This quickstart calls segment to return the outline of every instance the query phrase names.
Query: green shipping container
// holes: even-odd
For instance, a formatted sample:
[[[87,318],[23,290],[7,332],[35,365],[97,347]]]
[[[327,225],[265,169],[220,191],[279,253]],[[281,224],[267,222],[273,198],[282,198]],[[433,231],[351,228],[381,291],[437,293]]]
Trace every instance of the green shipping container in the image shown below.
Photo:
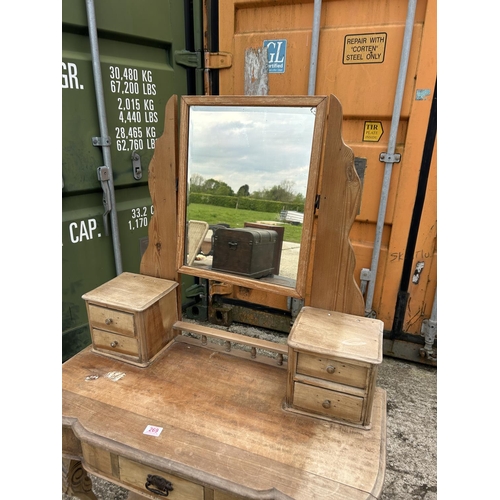
[[[195,93],[196,70],[178,64],[176,54],[192,47],[194,24],[188,3],[166,0],[101,0],[97,1],[63,0],[62,5],[62,297],[63,362],[91,343],[85,306],[82,295],[124,271],[139,272],[141,256],[147,246],[148,226],[153,210],[148,188],[148,166],[153,155],[156,138],[162,136],[165,106],[170,96]],[[100,70],[101,89],[96,73],[94,63]]]

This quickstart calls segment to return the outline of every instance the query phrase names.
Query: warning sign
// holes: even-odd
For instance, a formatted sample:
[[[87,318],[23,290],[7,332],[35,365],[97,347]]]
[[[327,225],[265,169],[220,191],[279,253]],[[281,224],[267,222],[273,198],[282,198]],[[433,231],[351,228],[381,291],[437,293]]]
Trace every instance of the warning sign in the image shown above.
[[[384,62],[385,50],[387,37],[387,33],[381,32],[383,33],[370,33],[351,35],[345,35],[344,47],[343,62],[345,64],[371,64]]]
[[[382,122],[378,121],[366,121],[364,125],[363,142],[378,142],[382,136],[384,131],[383,132]]]

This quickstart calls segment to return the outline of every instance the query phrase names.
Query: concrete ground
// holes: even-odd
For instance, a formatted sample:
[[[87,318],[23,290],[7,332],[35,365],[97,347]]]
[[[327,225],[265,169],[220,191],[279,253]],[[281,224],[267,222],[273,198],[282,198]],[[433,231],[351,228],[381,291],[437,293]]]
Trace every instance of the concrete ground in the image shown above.
[[[437,500],[437,368],[386,357],[379,369],[377,385],[387,390],[387,448],[386,471],[384,486],[380,500]],[[94,492],[99,500],[124,500],[128,497],[126,491],[100,479],[92,477]],[[74,500],[74,497],[63,494],[61,500]]]

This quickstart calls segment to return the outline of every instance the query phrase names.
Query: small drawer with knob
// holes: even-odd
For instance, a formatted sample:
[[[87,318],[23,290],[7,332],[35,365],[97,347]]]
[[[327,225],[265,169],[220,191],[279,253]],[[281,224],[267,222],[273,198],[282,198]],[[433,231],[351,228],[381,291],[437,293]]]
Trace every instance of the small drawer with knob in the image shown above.
[[[82,296],[86,303],[92,342],[92,348],[94,352],[122,360],[141,367],[148,366],[158,354],[176,336],[172,326],[178,318],[177,282],[143,275],[125,272]]]
[[[371,423],[371,414],[378,367],[382,360],[383,323],[379,320],[340,313],[307,306],[301,310],[295,321],[288,338],[288,375],[287,390],[284,408],[289,411],[369,429]]]
[[[121,354],[133,357],[138,361],[139,353],[138,339],[134,337],[130,337],[109,332],[94,328],[93,327],[92,332],[93,345],[95,349],[117,355]]]
[[[302,408],[307,411],[347,421],[358,424],[362,423],[363,402],[364,398],[362,397],[343,392],[339,392],[298,382],[295,382],[294,395],[294,405],[298,408]]]
[[[355,387],[361,388],[366,386],[367,377],[369,369],[365,366],[356,365],[334,359],[330,359],[327,357],[321,357],[305,353],[299,353],[297,361],[297,373],[319,378]]]
[[[89,320],[93,327],[127,336],[133,337],[135,335],[134,314],[89,304],[88,311]]]

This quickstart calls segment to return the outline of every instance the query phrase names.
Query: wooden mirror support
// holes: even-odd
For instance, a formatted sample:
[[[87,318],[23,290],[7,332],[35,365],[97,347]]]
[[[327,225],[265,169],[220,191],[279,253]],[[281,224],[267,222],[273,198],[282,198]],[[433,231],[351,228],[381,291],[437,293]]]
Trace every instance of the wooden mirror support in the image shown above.
[[[355,256],[348,236],[360,202],[361,185],[354,167],[354,156],[352,150],[343,142],[341,133],[342,119],[342,106],[334,95],[327,97],[276,97],[272,96],[250,97],[227,97],[201,96],[183,97],[181,101],[181,112],[186,120],[190,105],[203,103],[271,105],[290,106],[309,104],[316,106],[315,140],[311,153],[311,167],[307,196],[308,204],[305,212],[302,244],[296,288],[292,288],[214,271],[200,271],[184,264],[185,218],[187,171],[187,144],[188,124],[183,122],[179,133],[177,96],[171,97],[166,107],[164,133],[156,143],[155,152],[149,168],[149,187],[154,209],[154,213],[149,228],[149,243],[141,262],[140,273],[152,276],[179,281],[178,272],[193,275],[256,292],[272,295],[282,295],[304,299],[305,305],[363,316],[364,308],[363,297],[354,279]],[[179,143],[182,151],[179,157]]]
[[[334,95],[330,95],[319,191],[319,205],[315,230],[315,242],[310,267],[310,285],[305,305],[360,316],[364,316],[364,300],[361,292],[354,279],[355,255],[349,238],[349,234],[361,202],[361,183],[354,166],[354,153],[342,140],[342,110],[341,103]]]
[[[175,259],[177,244],[177,202],[176,187],[178,176],[178,98],[174,95],[169,100],[166,106],[165,112],[164,131],[161,137],[156,141],[154,154],[149,166],[148,175],[148,183],[154,211],[148,230],[148,246],[141,260],[140,273],[145,275],[177,281],[177,271]]]

